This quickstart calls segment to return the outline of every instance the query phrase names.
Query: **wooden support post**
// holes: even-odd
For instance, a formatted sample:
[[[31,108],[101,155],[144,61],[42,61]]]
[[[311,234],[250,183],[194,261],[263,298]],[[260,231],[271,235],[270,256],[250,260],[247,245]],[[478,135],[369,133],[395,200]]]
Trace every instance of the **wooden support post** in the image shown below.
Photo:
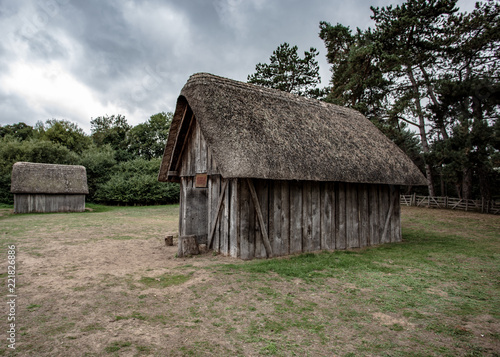
[[[227,186],[228,180],[225,180],[222,188],[222,192],[218,202],[217,208],[216,210],[217,214],[212,224],[212,229],[211,227],[210,233],[207,244],[207,250],[210,249],[216,226],[219,219],[223,200],[227,189]]]
[[[263,217],[259,201],[252,181],[251,179],[247,178],[247,181],[250,191],[254,205],[259,221],[263,241],[267,254],[268,257],[271,258],[273,254],[265,226]]]

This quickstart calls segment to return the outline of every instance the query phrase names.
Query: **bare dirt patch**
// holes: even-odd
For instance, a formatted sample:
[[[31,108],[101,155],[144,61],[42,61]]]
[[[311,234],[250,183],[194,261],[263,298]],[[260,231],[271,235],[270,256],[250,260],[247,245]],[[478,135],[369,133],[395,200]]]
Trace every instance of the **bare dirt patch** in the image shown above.
[[[165,246],[164,236],[177,231],[177,207],[132,208],[72,215],[38,215],[6,216],[0,222],[5,231],[1,238],[4,245],[14,242],[17,246],[18,284],[17,356],[213,356],[304,355],[325,356],[405,354],[418,352],[430,356],[475,354],[492,355],[499,350],[500,320],[495,313],[453,315],[448,309],[464,303],[463,309],[471,309],[484,298],[480,290],[461,291],[459,283],[425,284],[414,274],[435,274],[434,265],[443,264],[436,252],[428,266],[415,265],[402,268],[396,244],[394,252],[381,250],[371,268],[357,273],[332,265],[335,273],[333,277],[304,279],[271,272],[257,272],[238,268],[254,264],[209,253],[190,258],[176,258],[177,246]],[[426,209],[404,216],[416,226],[428,226]],[[462,264],[485,264],[481,259],[457,254],[451,256]],[[6,346],[0,346],[0,354],[8,352]],[[460,280],[463,275],[451,270]],[[370,249],[355,254],[367,254]],[[488,264],[495,264],[492,256]],[[491,291],[497,291],[492,282]]]

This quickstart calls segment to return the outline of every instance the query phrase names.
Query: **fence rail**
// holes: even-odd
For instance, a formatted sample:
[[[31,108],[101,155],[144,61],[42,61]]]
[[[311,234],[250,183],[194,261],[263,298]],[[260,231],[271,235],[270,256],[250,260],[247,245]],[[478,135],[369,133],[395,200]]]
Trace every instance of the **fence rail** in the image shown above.
[[[479,212],[483,213],[498,214],[500,213],[500,204],[495,201],[478,200],[464,199],[448,197],[442,197],[420,196],[414,194],[412,195],[400,195],[400,201],[401,205],[423,207],[430,207],[448,209]]]

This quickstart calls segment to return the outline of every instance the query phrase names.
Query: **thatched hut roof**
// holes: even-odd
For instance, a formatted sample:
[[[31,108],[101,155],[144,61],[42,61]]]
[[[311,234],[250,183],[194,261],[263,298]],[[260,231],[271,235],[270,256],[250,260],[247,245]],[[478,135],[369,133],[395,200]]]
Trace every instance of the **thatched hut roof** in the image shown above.
[[[425,185],[425,178],[411,160],[367,119],[355,110],[254,85],[235,81],[200,72],[190,77],[180,94],[166,146],[159,177],[160,181],[176,180],[167,174],[180,158],[174,157],[175,146],[182,145],[177,139],[181,126],[184,111],[189,105],[201,129],[202,133],[223,177],[243,177],[285,180],[340,181],[346,182]]]
[[[18,162],[13,165],[11,184],[11,193],[52,194],[88,194],[86,170],[84,166],[47,164],[23,162]]]

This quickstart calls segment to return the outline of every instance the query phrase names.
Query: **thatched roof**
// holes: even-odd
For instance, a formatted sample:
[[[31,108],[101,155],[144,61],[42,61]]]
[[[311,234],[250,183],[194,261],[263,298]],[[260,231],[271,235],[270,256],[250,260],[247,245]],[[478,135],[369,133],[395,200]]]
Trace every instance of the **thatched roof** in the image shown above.
[[[173,157],[175,146],[182,145],[178,137],[184,111],[188,105],[193,113],[223,177],[242,177],[287,180],[339,181],[348,182],[417,185],[425,185],[425,178],[411,160],[367,119],[357,111],[280,91],[239,82],[200,72],[190,77],[180,94],[167,142],[159,177],[160,182],[177,179],[167,173],[179,158]]]
[[[86,170],[84,166],[47,164],[23,162],[18,162],[13,165],[11,184],[11,193],[54,194],[88,194]]]

